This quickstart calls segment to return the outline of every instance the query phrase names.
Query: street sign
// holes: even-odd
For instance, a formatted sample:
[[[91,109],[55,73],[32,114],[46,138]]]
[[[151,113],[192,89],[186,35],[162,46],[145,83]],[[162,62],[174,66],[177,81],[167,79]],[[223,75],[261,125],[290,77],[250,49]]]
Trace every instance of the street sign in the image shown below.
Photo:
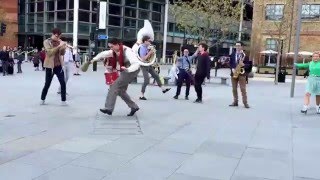
[[[98,39],[101,40],[103,40],[108,39],[108,35],[98,35]]]

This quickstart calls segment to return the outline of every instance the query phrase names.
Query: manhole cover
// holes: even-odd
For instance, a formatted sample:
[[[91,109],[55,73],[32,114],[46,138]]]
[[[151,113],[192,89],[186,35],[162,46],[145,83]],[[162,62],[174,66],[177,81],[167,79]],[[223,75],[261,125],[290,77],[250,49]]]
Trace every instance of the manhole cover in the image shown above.
[[[5,115],[7,116],[3,116],[6,117],[15,117],[15,115]]]

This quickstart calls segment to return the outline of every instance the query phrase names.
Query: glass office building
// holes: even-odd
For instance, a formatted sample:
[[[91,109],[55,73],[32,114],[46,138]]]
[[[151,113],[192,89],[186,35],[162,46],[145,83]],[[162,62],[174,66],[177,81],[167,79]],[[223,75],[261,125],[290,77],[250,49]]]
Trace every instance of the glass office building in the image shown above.
[[[24,46],[31,46],[41,48],[44,39],[50,37],[51,31],[55,26],[62,30],[64,36],[68,41],[72,41],[73,25],[73,20],[74,0],[19,0],[19,45]],[[106,20],[107,28],[104,30],[99,30],[99,34],[104,34],[110,37],[116,37],[122,39],[126,45],[132,46],[136,40],[136,35],[139,29],[143,27],[144,19],[150,20],[154,29],[155,35],[155,45],[162,47],[164,16],[164,10],[165,0],[106,0],[107,4],[107,16]],[[80,49],[84,51],[88,51],[89,43],[90,33],[95,31],[96,27],[97,9],[97,0],[79,0],[79,9],[78,44]],[[104,39],[99,42],[99,48],[105,48],[107,43]]]

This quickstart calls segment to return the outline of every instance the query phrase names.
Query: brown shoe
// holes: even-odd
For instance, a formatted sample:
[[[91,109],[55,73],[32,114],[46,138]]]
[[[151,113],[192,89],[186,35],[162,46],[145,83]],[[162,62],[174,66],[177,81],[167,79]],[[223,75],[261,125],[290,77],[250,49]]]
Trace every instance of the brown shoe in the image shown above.
[[[244,107],[248,109],[251,107],[247,104],[244,104]]]
[[[237,107],[238,105],[238,103],[234,102],[228,106],[233,107]]]

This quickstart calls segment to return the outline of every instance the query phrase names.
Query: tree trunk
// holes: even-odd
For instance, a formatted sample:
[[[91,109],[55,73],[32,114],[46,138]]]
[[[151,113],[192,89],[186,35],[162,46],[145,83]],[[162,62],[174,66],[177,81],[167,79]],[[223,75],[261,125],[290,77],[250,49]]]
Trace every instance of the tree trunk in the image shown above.
[[[278,77],[280,66],[280,62],[281,52],[282,51],[278,50],[277,59],[276,66],[275,81],[275,85],[278,85]]]

